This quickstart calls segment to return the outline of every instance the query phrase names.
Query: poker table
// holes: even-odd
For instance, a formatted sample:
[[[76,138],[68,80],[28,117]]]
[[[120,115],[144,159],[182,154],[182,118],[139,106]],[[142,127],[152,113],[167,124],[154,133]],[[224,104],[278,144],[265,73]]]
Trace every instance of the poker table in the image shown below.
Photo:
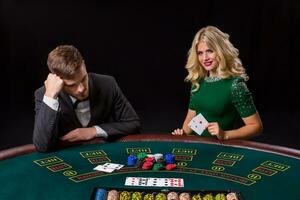
[[[195,136],[173,136],[169,134],[140,134],[125,136],[112,142],[105,142],[100,140],[66,148],[49,153],[38,153],[32,144],[0,151],[0,199],[89,199],[95,187],[132,189],[149,190],[152,186],[124,186],[126,177],[183,178],[185,187],[167,189],[174,190],[190,191],[195,190],[228,190],[238,192],[244,200],[277,199],[300,199],[300,151],[298,150],[250,141],[235,140],[231,141],[222,141],[212,138],[203,138]],[[138,167],[127,167],[127,157],[138,153],[152,154],[159,153],[165,154],[172,153],[175,157],[177,168],[171,171],[165,170],[156,171],[150,170],[144,170]],[[126,165],[118,170],[108,173],[92,170],[96,166],[108,162]]]

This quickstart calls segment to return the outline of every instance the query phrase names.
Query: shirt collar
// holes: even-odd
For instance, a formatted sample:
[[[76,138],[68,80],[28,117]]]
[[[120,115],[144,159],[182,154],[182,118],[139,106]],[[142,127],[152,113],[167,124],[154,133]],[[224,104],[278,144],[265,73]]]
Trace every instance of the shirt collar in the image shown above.
[[[70,97],[73,104],[78,100],[72,96],[69,95],[69,97]]]

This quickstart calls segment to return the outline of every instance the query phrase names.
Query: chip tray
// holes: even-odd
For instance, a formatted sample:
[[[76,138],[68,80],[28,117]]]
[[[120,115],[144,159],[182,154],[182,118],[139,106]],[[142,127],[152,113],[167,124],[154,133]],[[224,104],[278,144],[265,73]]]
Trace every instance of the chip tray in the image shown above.
[[[161,189],[133,188],[122,188],[114,187],[116,188],[108,187],[104,187],[98,186],[100,187],[95,187],[92,192],[91,197],[90,199],[93,200],[97,199],[96,196],[98,189],[102,189],[106,190],[107,194],[110,190],[116,190],[120,196],[122,192],[126,191],[130,193],[130,198],[128,199],[132,199],[132,194],[135,192],[140,192],[142,196],[141,200],[144,200],[145,195],[149,194],[153,194],[154,200],[157,198],[155,198],[157,194],[162,193],[167,197],[167,195],[171,192],[175,192],[178,194],[178,198],[179,197],[181,193],[189,193],[190,197],[190,200],[198,200],[197,198],[193,198],[194,195],[200,194],[202,200],[211,199],[209,198],[202,198],[206,195],[211,194],[214,200],[218,194],[224,194],[225,196],[230,193],[233,193],[238,197],[231,200],[243,200],[243,199],[240,193],[236,191],[228,190],[206,190],[202,189],[192,190],[172,189]],[[224,199],[227,200],[227,198]],[[107,195],[106,198],[107,200]]]

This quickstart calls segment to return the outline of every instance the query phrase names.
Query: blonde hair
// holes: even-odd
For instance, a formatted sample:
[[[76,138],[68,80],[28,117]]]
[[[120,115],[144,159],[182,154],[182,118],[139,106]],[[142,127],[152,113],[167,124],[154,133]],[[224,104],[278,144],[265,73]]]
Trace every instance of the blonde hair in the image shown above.
[[[210,48],[216,52],[219,65],[217,68],[217,74],[222,78],[227,78],[235,76],[241,76],[246,82],[248,79],[248,77],[243,66],[239,57],[239,50],[235,48],[229,40],[229,35],[221,31],[217,28],[213,26],[208,26],[199,30],[196,34],[193,40],[192,45],[188,53],[187,63],[185,67],[189,73],[185,79],[186,82],[191,82],[193,90],[191,91],[193,92],[197,91],[200,87],[199,80],[203,80],[207,75],[207,72],[201,64],[198,59],[197,50],[197,45],[201,42],[199,41],[204,41],[207,45]]]
[[[57,47],[54,50],[49,53],[47,63],[49,70],[53,73],[54,73],[63,78],[71,79],[84,62],[84,61],[80,53],[74,46],[70,45],[61,45]]]

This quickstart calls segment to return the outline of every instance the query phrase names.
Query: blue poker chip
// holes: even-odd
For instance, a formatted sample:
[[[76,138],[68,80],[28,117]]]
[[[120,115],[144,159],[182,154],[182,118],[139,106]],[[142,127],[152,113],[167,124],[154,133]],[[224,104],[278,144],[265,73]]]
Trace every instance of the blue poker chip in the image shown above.
[[[130,166],[135,166],[137,164],[137,160],[138,160],[137,156],[131,155],[129,157],[128,155],[127,165]]]
[[[174,164],[175,162],[175,156],[172,154],[166,154],[165,156],[165,160],[166,164]]]
[[[97,189],[95,197],[95,200],[106,200],[107,196],[107,191],[104,189],[100,189],[102,188],[98,189]]]

